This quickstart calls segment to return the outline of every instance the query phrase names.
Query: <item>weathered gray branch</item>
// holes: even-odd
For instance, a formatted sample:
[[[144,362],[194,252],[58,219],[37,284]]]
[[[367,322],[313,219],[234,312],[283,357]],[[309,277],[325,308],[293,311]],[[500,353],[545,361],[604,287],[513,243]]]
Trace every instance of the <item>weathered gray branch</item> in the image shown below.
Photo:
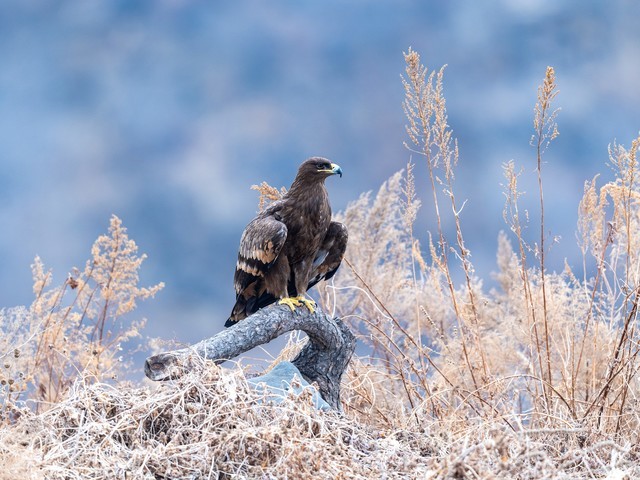
[[[317,382],[321,396],[334,408],[340,410],[340,379],[355,349],[355,337],[345,324],[338,318],[332,319],[319,309],[313,315],[305,308],[298,308],[293,312],[285,305],[273,305],[262,309],[244,320],[212,337],[187,348],[163,353],[149,357],[145,363],[145,373],[150,379],[158,381],[177,377],[190,368],[189,359],[194,353],[201,357],[220,363],[233,358],[255,347],[266,343],[289,331],[303,330],[310,339],[292,362],[308,382]]]

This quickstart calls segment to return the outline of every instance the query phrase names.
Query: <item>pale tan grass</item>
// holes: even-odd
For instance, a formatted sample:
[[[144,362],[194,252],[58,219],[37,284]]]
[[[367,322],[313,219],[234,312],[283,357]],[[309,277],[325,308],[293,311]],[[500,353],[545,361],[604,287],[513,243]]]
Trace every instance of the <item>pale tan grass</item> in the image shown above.
[[[263,478],[366,478],[370,475],[376,477],[402,478],[400,472],[417,478],[427,471],[426,459],[407,442],[400,442],[366,426],[333,412],[326,413],[315,409],[309,395],[291,396],[279,404],[268,403],[248,386],[241,370],[231,371],[196,361],[194,370],[178,381],[162,384],[156,389],[125,387],[115,388],[106,384],[77,381],[64,401],[40,415],[27,414],[10,430],[25,432],[17,443],[8,436],[0,437],[0,447],[22,453],[13,459],[15,469],[26,468],[20,461],[23,453],[31,452],[24,460],[34,472],[39,472],[46,478]]]
[[[73,269],[61,286],[52,286],[53,273],[46,268],[38,256],[32,264],[34,300],[30,308],[22,307],[0,311],[0,355],[4,367],[0,372],[0,390],[3,406],[0,412],[0,422],[10,421],[11,410],[17,402],[28,398],[36,401],[35,408],[42,408],[58,401],[77,376],[92,377],[97,381],[116,380],[129,366],[121,354],[122,345],[139,336],[145,321],[128,318],[139,301],[153,297],[164,287],[162,283],[148,288],[140,287],[138,271],[147,256],[137,254],[138,247],[128,236],[119,218],[112,216],[108,234],[98,237],[91,250],[91,259],[87,261],[84,270]]]

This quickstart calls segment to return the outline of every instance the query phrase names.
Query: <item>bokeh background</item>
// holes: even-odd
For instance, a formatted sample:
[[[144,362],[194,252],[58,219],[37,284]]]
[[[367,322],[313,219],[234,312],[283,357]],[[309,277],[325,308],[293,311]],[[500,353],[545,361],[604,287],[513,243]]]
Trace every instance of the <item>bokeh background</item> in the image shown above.
[[[486,0],[416,1],[402,0],[298,1],[76,0],[3,0],[0,11],[0,308],[31,303],[30,265],[37,253],[52,270],[58,285],[73,266],[83,266],[95,238],[107,230],[110,214],[117,214],[148,258],[142,269],[142,284],[166,283],[166,289],[134,313],[149,318],[145,334],[191,343],[220,331],[233,302],[232,276],[240,233],[257,210],[257,194],[248,187],[264,180],[275,186],[289,185],[300,162],[311,155],[324,155],[342,166],[345,176],[327,181],[334,210],[341,210],[364,191],[373,190],[409,161],[402,108],[403,51],[413,47],[432,70],[446,64],[445,87],[450,123],[461,147],[456,189],[458,203],[467,200],[461,219],[476,270],[490,289],[498,232],[503,229],[502,163],[514,159],[523,169],[524,206],[537,218],[534,148],[529,146],[536,92],[548,64],[555,67],[560,93],[558,99],[560,136],[547,152],[543,171],[549,235],[562,237],[549,256],[549,268],[562,270],[564,258],[577,269],[583,264],[575,240],[577,209],[584,182],[599,172],[608,180],[607,145],[616,139],[627,146],[640,130],[640,4],[633,0]],[[423,159],[413,155],[423,206],[418,233],[424,240],[433,226]],[[533,224],[528,235],[535,241],[539,232]]]

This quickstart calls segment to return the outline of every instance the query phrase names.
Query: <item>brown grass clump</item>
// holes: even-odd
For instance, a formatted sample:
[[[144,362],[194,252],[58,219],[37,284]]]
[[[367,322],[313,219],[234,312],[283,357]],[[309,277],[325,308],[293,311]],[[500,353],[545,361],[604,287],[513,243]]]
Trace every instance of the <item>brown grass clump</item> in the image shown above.
[[[399,423],[391,428],[375,427],[360,419],[315,409],[308,390],[275,404],[258,395],[248,385],[241,370],[230,371],[194,360],[195,368],[181,379],[161,384],[158,388],[120,387],[77,379],[67,398],[42,414],[26,413],[14,427],[0,430],[0,479],[49,479],[124,478],[147,479],[181,478],[190,479],[274,478],[283,479],[328,478],[357,479],[374,478],[421,479],[470,478],[517,478],[522,479],[555,478],[594,478],[623,471],[637,473],[637,453],[632,446],[620,444],[604,437],[590,436],[580,428],[548,429],[531,429],[519,432],[505,430],[499,423],[468,424],[462,430],[447,430],[433,422],[421,429]]]
[[[428,470],[420,451],[421,441],[381,436],[379,432],[332,412],[324,413],[315,409],[307,390],[298,397],[287,398],[277,404],[269,403],[250,389],[241,370],[228,371],[203,363],[178,381],[163,384],[153,391],[147,388],[117,388],[104,384],[87,384],[81,379],[75,384],[68,398],[41,415],[28,414],[13,431],[0,433],[0,456],[11,455],[14,461],[0,478],[14,478],[13,471],[26,471],[21,459],[31,462],[30,478],[65,479],[108,478],[156,479],[161,478],[368,478],[403,478],[397,472],[403,472],[416,478],[425,476]]]

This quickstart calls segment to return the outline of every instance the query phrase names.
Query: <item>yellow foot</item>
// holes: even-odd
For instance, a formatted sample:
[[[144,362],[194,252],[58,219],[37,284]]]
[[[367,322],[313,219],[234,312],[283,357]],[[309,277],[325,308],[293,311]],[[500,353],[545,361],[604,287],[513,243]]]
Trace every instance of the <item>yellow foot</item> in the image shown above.
[[[295,297],[289,297],[281,299],[278,304],[282,305],[286,305],[290,308],[292,312],[296,309],[294,308],[302,305],[306,306],[310,313],[314,313],[316,305],[314,301],[308,299],[301,295]]]
[[[301,305],[297,297],[285,297],[287,298],[283,298],[277,303],[280,305],[286,305],[290,308],[292,312],[296,309],[294,308]]]
[[[299,301],[305,305],[310,312],[310,313],[314,313],[315,312],[316,304],[313,300],[305,298],[304,296],[298,296]]]

